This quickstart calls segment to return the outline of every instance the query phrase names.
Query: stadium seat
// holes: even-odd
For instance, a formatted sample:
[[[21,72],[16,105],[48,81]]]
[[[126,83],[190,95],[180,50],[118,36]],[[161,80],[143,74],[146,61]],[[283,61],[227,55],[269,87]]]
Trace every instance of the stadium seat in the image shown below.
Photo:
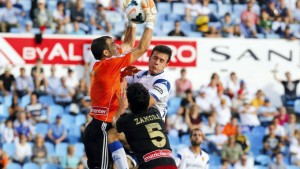
[[[29,103],[30,105],[30,95],[26,95],[22,97],[20,101],[20,107],[25,108]]]
[[[80,125],[85,124],[86,120],[86,115],[82,114],[78,114],[75,118],[75,124],[78,126],[82,126]]]
[[[217,9],[217,5],[215,4],[209,4],[209,8],[213,14],[217,15],[218,13]]]
[[[40,169],[39,165],[36,164],[36,163],[28,162],[30,163],[26,163],[23,165],[23,169]]]
[[[170,32],[170,31],[174,29],[174,22],[172,21],[165,21],[167,22],[163,22],[162,25],[162,32],[166,33],[166,34]]]
[[[266,38],[271,39],[279,39],[280,37],[280,35],[272,33],[268,33],[270,34],[266,34]]]
[[[23,10],[25,11],[29,11],[30,10],[32,5],[32,1],[30,0],[22,0],[18,2],[23,6]]]
[[[47,151],[47,155],[50,156],[54,154],[55,153],[55,149],[54,145],[50,142],[45,142],[45,146]]]
[[[10,107],[12,104],[12,98],[13,98],[11,94],[10,94],[6,96],[5,95],[3,99],[4,103],[3,101],[4,105],[6,105],[8,107]]]
[[[271,160],[270,156],[266,155],[263,155],[261,154],[255,157],[255,162],[256,162],[261,165],[264,166],[266,166],[273,161]]]
[[[171,12],[171,3],[165,2],[161,2],[157,3],[157,10],[159,14],[170,14]]]
[[[299,166],[292,165],[288,165],[287,168],[288,169],[299,169]]]
[[[55,148],[55,154],[58,156],[63,157],[67,156],[67,151],[68,143],[66,143],[62,142],[62,143],[57,144]]]
[[[54,164],[48,163],[44,164],[43,164],[41,169],[61,169],[60,166]]]
[[[180,140],[179,137],[175,136],[168,135],[168,138],[171,145],[175,146],[180,144]]]
[[[168,106],[168,114],[169,116],[177,113],[178,110],[180,106],[182,98],[180,97],[173,97],[169,99],[167,104]]]
[[[72,125],[68,130],[67,139],[69,143],[73,144],[79,141],[80,137],[81,137],[80,126],[74,125]]]
[[[210,160],[209,158],[210,165],[220,165],[221,164],[221,160],[220,156],[216,155],[211,155],[213,154],[209,155]]]
[[[48,0],[46,1],[47,9],[50,11],[52,11],[56,9],[57,7],[57,2],[59,1],[55,0]]]
[[[40,134],[45,138],[46,135],[48,131],[49,127],[49,125],[45,123],[37,123],[35,126],[35,130],[36,134]]]
[[[186,134],[182,136],[180,140],[181,143],[187,146],[190,146],[191,145],[190,138],[189,134]]]
[[[233,8],[233,12],[235,16],[241,16],[241,14],[243,11],[247,9],[247,5],[243,4],[234,4]]]
[[[55,105],[50,105],[49,108],[49,112],[50,110],[49,114],[49,118],[51,123],[54,122],[57,115],[61,115],[64,114],[65,111],[64,110],[62,106],[54,104]]]
[[[294,112],[300,114],[300,99],[297,99],[294,103]]]
[[[258,4],[254,4],[253,6],[253,10],[256,14],[260,16],[261,9],[259,5]]]
[[[113,34],[116,35],[120,35],[125,31],[125,27],[126,23],[123,21],[119,22],[117,22],[113,23]]]
[[[232,6],[229,4],[221,4],[223,5],[219,5],[218,8],[218,15],[221,19],[225,14],[226,12],[227,14],[227,12],[232,14],[233,13],[232,10]]]
[[[14,157],[15,151],[15,144],[13,143],[4,143],[2,148],[4,152],[5,151],[8,155],[10,157]]]
[[[45,96],[40,96],[38,100],[38,101],[44,105],[45,105],[49,106],[54,104],[54,100],[52,96],[47,95]]]
[[[290,24],[289,27],[290,27],[292,32],[294,33],[298,33],[300,30],[300,25],[298,24]]]
[[[7,119],[5,118],[9,117],[8,107],[4,104],[0,104],[0,123],[3,119]]]
[[[167,20],[170,21],[175,22],[173,21],[179,20],[181,20],[179,21],[183,20],[183,15],[176,14],[172,13],[171,13],[167,15]],[[172,26],[173,28],[175,27],[173,26]],[[163,21],[162,23],[164,23]]]
[[[20,164],[16,163],[9,163],[7,167],[7,169],[22,169],[22,166]]]
[[[10,30],[10,33],[20,33],[20,28],[16,27],[12,27]]]
[[[185,15],[185,5],[186,4],[182,3],[178,2],[180,3],[176,2],[174,3],[173,4],[172,9],[172,13],[181,15]]]
[[[252,132],[253,135],[262,135],[263,136],[265,132],[265,127],[261,126],[256,126],[258,127],[254,127],[251,132]]]
[[[267,169],[267,167],[265,166],[260,165],[256,165],[255,164],[254,169]]]
[[[75,143],[74,147],[75,149],[75,156],[76,156],[80,158],[84,155],[85,151],[84,153],[84,144],[82,143]]]
[[[188,22],[184,21],[181,21],[180,27],[181,25],[181,30],[186,31],[192,31],[192,24]]]
[[[114,11],[105,11],[106,17],[109,18],[110,23],[115,23],[124,21],[123,20],[123,18],[121,14]]]
[[[186,31],[188,32],[184,32],[190,37],[198,38],[203,36],[204,35],[200,32],[190,31]]]
[[[72,126],[74,126],[75,122],[75,117],[69,114],[63,114],[62,117],[62,124],[68,129]]]

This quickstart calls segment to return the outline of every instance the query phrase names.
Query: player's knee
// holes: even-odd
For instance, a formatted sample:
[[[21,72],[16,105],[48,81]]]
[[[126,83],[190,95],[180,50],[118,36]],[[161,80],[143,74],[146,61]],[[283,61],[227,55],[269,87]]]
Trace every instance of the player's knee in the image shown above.
[[[111,142],[119,141],[118,134],[117,130],[114,128],[113,128],[109,130],[108,133],[108,143],[113,143]]]

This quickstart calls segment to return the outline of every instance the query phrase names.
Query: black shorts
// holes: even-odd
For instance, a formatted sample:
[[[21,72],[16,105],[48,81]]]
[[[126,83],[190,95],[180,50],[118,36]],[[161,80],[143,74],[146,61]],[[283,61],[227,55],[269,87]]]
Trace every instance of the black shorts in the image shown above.
[[[112,124],[93,119],[88,125],[85,130],[83,134],[83,141],[85,148],[86,153],[88,160],[87,162],[90,169],[107,169],[110,164],[110,157],[107,142],[107,131],[112,128]]]

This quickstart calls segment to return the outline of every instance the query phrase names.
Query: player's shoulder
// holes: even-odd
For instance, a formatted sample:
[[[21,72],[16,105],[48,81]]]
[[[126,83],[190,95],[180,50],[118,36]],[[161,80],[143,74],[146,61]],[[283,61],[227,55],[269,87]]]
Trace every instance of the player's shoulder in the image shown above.
[[[191,153],[191,151],[189,147],[185,147],[183,148],[179,150],[178,149],[178,154],[182,156],[186,156],[187,154]]]
[[[209,157],[208,153],[201,149],[201,154],[205,159],[209,159]]]
[[[134,77],[138,79],[140,79],[146,76],[147,76],[148,72],[147,70],[141,70],[135,74]]]

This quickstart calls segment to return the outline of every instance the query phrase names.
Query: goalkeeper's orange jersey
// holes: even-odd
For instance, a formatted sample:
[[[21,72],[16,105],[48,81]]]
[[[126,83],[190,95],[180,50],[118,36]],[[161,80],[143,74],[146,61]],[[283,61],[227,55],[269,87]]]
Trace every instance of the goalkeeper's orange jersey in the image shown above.
[[[96,119],[101,121],[108,122],[112,122],[113,117],[118,108],[118,100],[116,96],[116,93],[120,94],[120,83],[121,69],[125,67],[130,65],[131,52],[126,52],[117,57],[114,57],[100,61],[95,63],[93,67],[91,81],[91,88],[90,92],[91,100],[91,106],[90,115]]]

